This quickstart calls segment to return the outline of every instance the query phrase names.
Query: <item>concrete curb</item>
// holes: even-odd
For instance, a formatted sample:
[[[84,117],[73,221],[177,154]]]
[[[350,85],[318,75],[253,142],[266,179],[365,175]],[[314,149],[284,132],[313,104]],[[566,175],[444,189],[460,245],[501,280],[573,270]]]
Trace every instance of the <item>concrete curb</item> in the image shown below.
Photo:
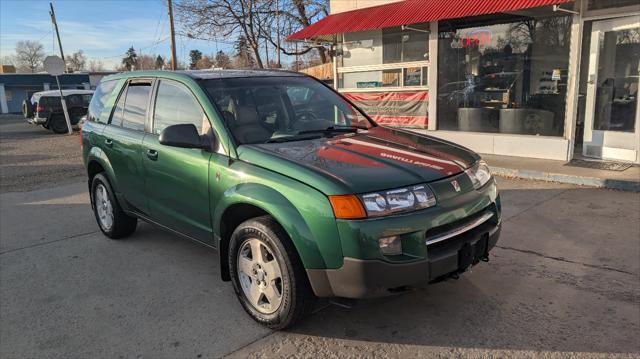
[[[612,189],[635,192],[640,192],[640,182],[636,181],[616,180],[612,179],[561,174],[532,170],[521,170],[490,166],[492,173],[498,176],[510,178],[518,178],[543,181],[565,183],[592,187]]]

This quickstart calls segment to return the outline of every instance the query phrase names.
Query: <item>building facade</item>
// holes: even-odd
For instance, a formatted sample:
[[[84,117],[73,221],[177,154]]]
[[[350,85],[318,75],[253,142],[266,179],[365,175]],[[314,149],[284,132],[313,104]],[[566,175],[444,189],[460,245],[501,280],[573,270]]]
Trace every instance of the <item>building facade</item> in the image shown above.
[[[29,99],[34,92],[58,89],[55,77],[47,74],[24,74],[10,73],[8,74],[0,74],[0,113],[20,113],[22,110],[22,104],[25,99]],[[59,77],[61,87],[64,89],[90,89],[90,79],[88,74],[66,74]]]
[[[481,153],[561,160],[569,160],[577,156],[640,163],[640,111],[638,107],[638,83],[640,71],[640,3],[635,0],[516,0],[512,1],[420,0],[391,1],[375,0],[332,0],[330,16],[290,36],[289,40],[330,45],[334,50],[334,87],[361,107],[380,123],[405,127],[459,143]]]

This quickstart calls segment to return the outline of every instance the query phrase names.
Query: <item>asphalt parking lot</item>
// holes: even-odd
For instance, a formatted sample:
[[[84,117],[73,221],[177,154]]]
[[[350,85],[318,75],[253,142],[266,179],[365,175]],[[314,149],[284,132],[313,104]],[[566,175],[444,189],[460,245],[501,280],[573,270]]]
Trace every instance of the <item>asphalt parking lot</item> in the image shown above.
[[[286,332],[272,332],[252,322],[235,299],[231,285],[220,280],[216,252],[143,223],[131,239],[111,241],[101,235],[90,210],[76,135],[60,136],[15,120],[0,119],[0,163],[1,167],[0,222],[0,357],[5,358],[130,358],[283,357],[306,357],[533,356],[640,355],[640,194],[549,183],[499,179],[504,209],[504,232],[488,263],[481,263],[457,280],[443,282],[396,297],[364,301],[349,309],[333,305],[323,306],[296,327]]]
[[[76,131],[71,135],[58,135],[39,126],[27,124],[21,115],[0,115],[0,193],[16,191],[26,191],[81,181],[84,175],[79,144],[79,135]]]

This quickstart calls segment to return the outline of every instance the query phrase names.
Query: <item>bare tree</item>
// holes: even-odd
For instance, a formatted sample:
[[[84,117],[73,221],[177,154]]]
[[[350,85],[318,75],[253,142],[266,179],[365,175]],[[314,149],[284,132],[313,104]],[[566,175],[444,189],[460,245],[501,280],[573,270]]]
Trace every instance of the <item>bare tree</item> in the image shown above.
[[[210,69],[214,67],[215,63],[211,56],[203,55],[197,62],[195,68],[198,69]]]
[[[156,56],[154,55],[148,55],[142,54],[144,55],[138,55],[136,60],[135,69],[136,70],[152,70],[156,68]]]
[[[81,71],[85,69],[87,59],[83,52],[83,50],[79,50],[71,55],[67,55],[66,57],[66,61],[67,67],[71,69],[73,71]]]
[[[288,50],[283,46],[282,41],[288,36],[297,31],[314,23],[329,14],[329,4],[328,0],[265,0],[268,4],[266,13],[268,21],[262,21],[261,24],[267,28],[261,29],[261,37],[268,41],[274,46],[279,47],[281,52],[286,55],[301,55],[306,54],[314,49],[323,64],[330,60],[326,48],[319,46],[313,47],[303,46],[298,50]],[[278,28],[280,31],[280,36],[278,36]]]
[[[103,62],[99,60],[93,60],[93,59],[89,61],[89,63],[88,67],[90,72],[96,72],[103,71],[105,70]]]
[[[40,68],[45,56],[43,45],[41,43],[34,41],[26,40],[24,41],[20,41],[16,43],[15,52],[15,62],[18,69],[28,71],[33,73]]]
[[[177,16],[183,28],[193,37],[209,39],[216,39],[243,36],[253,53],[257,67],[264,68],[260,50],[260,33],[263,21],[267,12],[268,1],[262,0],[180,0],[175,5]]]

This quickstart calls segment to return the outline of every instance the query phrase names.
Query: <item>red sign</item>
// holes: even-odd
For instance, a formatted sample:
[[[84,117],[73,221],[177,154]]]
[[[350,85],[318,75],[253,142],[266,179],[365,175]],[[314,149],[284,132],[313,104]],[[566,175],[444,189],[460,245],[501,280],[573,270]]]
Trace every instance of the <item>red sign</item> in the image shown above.
[[[455,40],[451,43],[451,48],[467,48],[473,45],[475,45],[479,47],[482,46],[490,45],[492,41],[492,32],[488,29],[479,29],[460,37],[459,39]]]

